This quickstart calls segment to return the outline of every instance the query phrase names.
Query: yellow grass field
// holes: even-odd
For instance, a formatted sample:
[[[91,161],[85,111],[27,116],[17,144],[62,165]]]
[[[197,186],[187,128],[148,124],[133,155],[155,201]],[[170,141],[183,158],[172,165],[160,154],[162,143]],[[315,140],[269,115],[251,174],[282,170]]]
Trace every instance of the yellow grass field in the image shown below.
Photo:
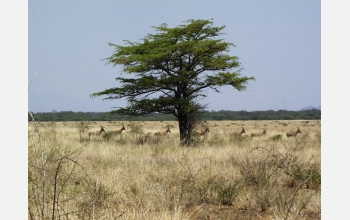
[[[175,220],[202,219],[321,219],[321,120],[308,120],[270,121],[210,121],[201,123],[202,129],[208,127],[210,132],[203,136],[195,136],[191,147],[181,147],[179,139],[178,125],[176,121],[140,122],[121,121],[99,122],[28,122],[28,219],[171,219]],[[169,125],[171,132],[163,136],[156,136],[154,132],[166,130]],[[100,131],[100,125],[106,131],[99,135],[93,135],[89,138],[88,132]],[[287,137],[286,132],[298,130],[302,132],[295,137]],[[266,135],[251,137],[251,132],[261,132],[266,129]],[[246,133],[240,136],[232,134],[242,130],[243,126]],[[121,133],[113,132],[121,129],[124,124],[127,130]]]

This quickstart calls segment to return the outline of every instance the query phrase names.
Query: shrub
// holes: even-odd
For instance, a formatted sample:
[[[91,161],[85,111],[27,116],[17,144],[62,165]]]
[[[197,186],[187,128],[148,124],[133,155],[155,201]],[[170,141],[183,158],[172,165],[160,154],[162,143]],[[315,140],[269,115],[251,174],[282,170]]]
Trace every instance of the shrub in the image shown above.
[[[219,185],[215,187],[215,191],[216,191],[219,202],[222,205],[232,205],[235,201],[239,194],[243,186],[242,183],[243,182],[239,180],[228,183],[227,185]]]
[[[278,135],[275,135],[269,138],[270,140],[274,141],[278,141],[282,140],[282,135],[280,134],[276,134]]]

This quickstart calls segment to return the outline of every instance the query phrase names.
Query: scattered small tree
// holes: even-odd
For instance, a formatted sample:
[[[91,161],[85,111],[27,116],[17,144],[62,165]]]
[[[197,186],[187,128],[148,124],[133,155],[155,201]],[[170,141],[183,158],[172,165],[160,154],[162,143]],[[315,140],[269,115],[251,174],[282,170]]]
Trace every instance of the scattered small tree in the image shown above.
[[[169,28],[166,23],[154,28],[157,34],[149,34],[144,38],[142,43],[134,43],[126,41],[126,47],[110,43],[109,45],[115,47],[115,51],[112,56],[106,58],[107,64],[122,65],[125,73],[131,74],[135,76],[130,78],[117,77],[116,79],[122,86],[91,94],[91,97],[107,96],[104,100],[127,98],[128,106],[110,112],[113,113],[138,116],[154,112],[174,115],[178,121],[179,125],[181,142],[185,145],[189,144],[191,137],[192,123],[191,119],[205,106],[198,104],[198,100],[207,96],[203,93],[203,89],[211,89],[219,93],[218,87],[229,85],[240,91],[245,89],[248,80],[255,80],[255,77],[240,77],[241,68],[234,72],[229,72],[234,68],[239,68],[238,56],[231,56],[223,52],[229,52],[229,47],[236,45],[215,38],[222,35],[221,31],[226,27],[214,27],[212,20],[195,20],[191,19],[175,28]]]

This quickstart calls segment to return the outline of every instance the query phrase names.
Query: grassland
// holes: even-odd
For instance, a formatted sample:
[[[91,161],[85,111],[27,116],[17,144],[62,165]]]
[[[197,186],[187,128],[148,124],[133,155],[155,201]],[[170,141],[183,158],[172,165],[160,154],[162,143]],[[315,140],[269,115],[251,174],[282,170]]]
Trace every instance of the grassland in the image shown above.
[[[52,122],[28,123],[28,219],[171,219],[175,220],[196,219],[321,219],[321,120],[312,121],[296,120],[294,121],[209,121],[202,125],[209,127],[210,131],[206,136],[199,136],[194,139],[192,147],[180,147],[177,121],[152,122],[68,122],[56,123]],[[287,138],[285,133],[299,127],[302,133],[294,137]],[[99,130],[102,125],[106,131],[99,136],[88,137],[88,132]],[[169,125],[171,130],[170,134],[160,137],[154,135],[155,131],[166,130]],[[254,131],[261,131],[266,128],[266,135],[252,138],[249,134]],[[243,136],[232,136],[233,131],[240,131],[243,126],[246,132]],[[120,134],[110,132],[121,128],[123,123],[128,130]]]

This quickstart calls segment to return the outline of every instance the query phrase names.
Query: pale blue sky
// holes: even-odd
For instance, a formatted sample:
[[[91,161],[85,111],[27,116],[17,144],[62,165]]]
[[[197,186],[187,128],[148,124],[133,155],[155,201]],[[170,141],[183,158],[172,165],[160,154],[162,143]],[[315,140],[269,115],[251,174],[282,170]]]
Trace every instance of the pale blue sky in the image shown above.
[[[135,1],[96,1],[86,0],[59,1],[29,0],[28,5],[28,85],[32,82],[28,95],[29,109],[34,112],[69,111],[110,111],[112,107],[122,107],[126,105],[125,100],[101,101],[103,97],[91,99],[89,94],[120,85],[114,80],[121,73],[120,68],[107,65],[102,59],[112,55],[114,48],[107,45],[109,43],[124,45],[123,39],[137,42],[149,33],[154,33],[152,26],[158,26],[163,23],[167,23],[169,27],[174,27],[189,19],[213,19],[215,26],[225,26],[223,39],[228,42],[234,43],[236,47],[231,48],[230,54],[238,56],[243,68],[242,75],[255,77],[257,81],[250,81],[246,91],[239,92],[231,87],[222,87],[220,94],[208,92],[208,97],[200,102],[208,105],[208,110],[244,110],[248,111],[263,110],[299,110],[310,105],[316,107],[321,106],[321,2],[314,0],[297,1],[293,0],[219,1]]]

